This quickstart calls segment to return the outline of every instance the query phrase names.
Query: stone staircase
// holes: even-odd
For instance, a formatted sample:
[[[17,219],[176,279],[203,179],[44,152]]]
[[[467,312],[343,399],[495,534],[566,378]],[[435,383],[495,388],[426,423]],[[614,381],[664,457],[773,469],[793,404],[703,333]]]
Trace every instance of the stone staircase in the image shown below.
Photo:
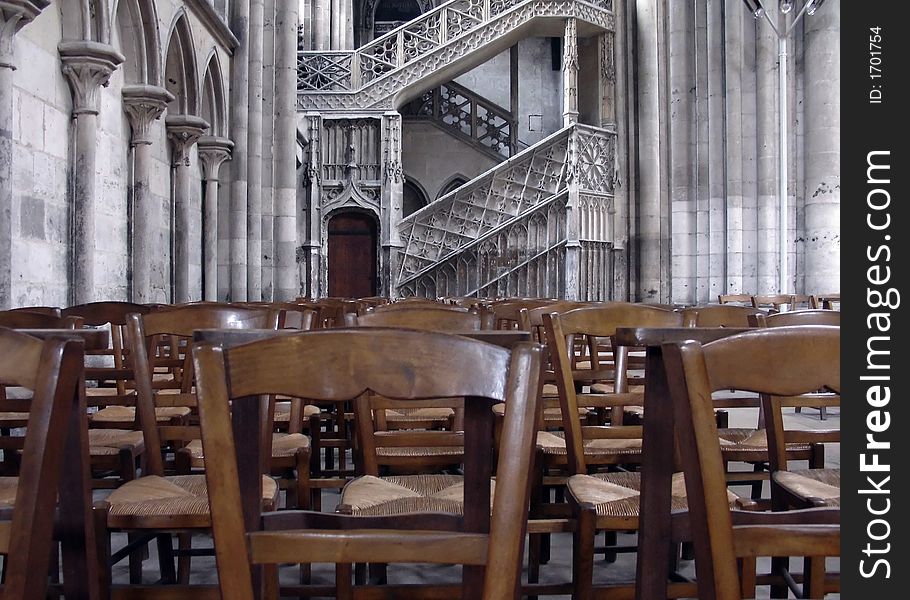
[[[399,296],[529,296],[574,298],[592,300],[609,299],[612,276],[612,219],[616,139],[615,132],[585,125],[569,125],[397,223],[400,243],[395,288]]]
[[[298,111],[316,110],[322,112],[361,110],[394,110],[427,90],[451,80],[488,60],[528,35],[561,35],[564,19],[571,17],[604,30],[614,30],[613,0],[452,0],[353,51],[302,51],[298,53]]]

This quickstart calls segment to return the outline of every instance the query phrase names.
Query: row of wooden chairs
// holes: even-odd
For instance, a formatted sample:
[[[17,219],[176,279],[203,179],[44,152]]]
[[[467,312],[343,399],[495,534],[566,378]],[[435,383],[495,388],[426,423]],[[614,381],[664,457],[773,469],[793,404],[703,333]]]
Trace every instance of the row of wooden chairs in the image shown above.
[[[589,309],[579,308],[570,310],[561,314],[554,311],[547,313],[541,313],[541,320],[544,327],[542,340],[548,342],[551,349],[558,348],[555,354],[552,358],[554,365],[554,377],[557,372],[563,376],[554,379],[557,385],[560,408],[562,415],[574,415],[578,411],[573,411],[568,399],[575,391],[576,383],[580,381],[589,382],[593,382],[596,378],[590,373],[587,374],[587,379],[581,377],[574,372],[578,370],[578,362],[576,359],[576,353],[568,350],[571,346],[567,345],[567,337],[574,334],[566,334],[566,330],[558,330],[553,325],[554,320],[558,326],[560,323],[560,319],[567,319],[566,323],[571,323],[572,318],[582,318],[582,313]],[[579,431],[575,426],[576,419],[569,420],[565,419],[566,423],[566,439],[568,440],[564,445],[566,448],[564,456],[567,463],[573,468],[569,469],[579,475],[583,475],[586,469],[582,468],[580,473],[577,464],[585,459],[585,450],[579,450],[577,442],[583,438],[584,434]],[[610,409],[611,415],[610,422],[612,428],[616,429],[615,433],[621,433],[622,427],[619,426],[623,417],[622,410],[617,414],[612,408],[622,407],[629,402],[631,394],[627,391],[623,391],[628,383],[622,383],[616,384],[614,381],[614,385],[611,398],[607,393],[600,394],[608,403],[604,406],[594,408],[605,408]],[[375,311],[356,316],[356,321],[352,322],[353,317],[349,315],[345,317],[347,324],[368,325],[378,325],[389,324],[388,322],[384,323],[378,318],[381,314],[387,319],[397,319],[397,322],[392,322],[391,325],[397,325],[406,324],[403,316],[406,311],[394,310],[386,311]],[[464,322],[449,326],[454,329],[479,329],[481,326],[481,322],[477,315],[461,311],[439,311],[424,306],[422,309],[414,308],[415,311],[428,311],[438,313],[431,316],[435,319],[444,318],[453,319],[471,319],[470,324],[465,320]],[[636,318],[633,323],[628,324],[645,325],[676,325],[681,324],[681,314],[657,308],[650,307],[646,307],[640,311],[643,314],[651,314],[662,320],[649,323]],[[609,337],[612,333],[607,333],[603,335],[597,335],[599,330],[588,336],[588,354],[589,370],[596,370],[600,365],[598,364],[602,351],[601,346],[592,340],[604,337]],[[625,371],[622,367],[623,361],[626,361],[628,357],[628,352],[624,352],[621,348],[614,348],[615,355],[612,358],[612,367],[616,374],[613,379],[621,379],[618,374]],[[246,372],[241,366],[247,364],[245,359],[237,363],[238,367],[233,367],[229,370],[232,375],[235,373]],[[362,422],[368,419],[371,412],[362,406],[358,411],[361,417],[360,421]],[[187,352],[180,366],[184,371],[191,371],[191,367],[186,362],[186,357],[191,354]],[[387,408],[400,408],[396,403],[388,403],[379,405],[383,410]],[[305,397],[309,398],[311,396],[305,395],[299,395],[283,389],[282,393],[290,396]],[[593,401],[597,394],[588,394],[582,403]],[[206,444],[205,438],[206,434],[206,430],[204,426],[201,431],[203,438],[203,451]],[[145,422],[158,421],[157,417],[152,417],[146,414]],[[382,559],[373,558],[368,560],[364,559],[365,562],[382,562]],[[379,363],[375,363],[375,369],[368,369],[371,371],[381,371]],[[632,432],[633,435],[640,437],[640,428]],[[209,461],[206,461],[206,473],[208,474],[210,466]],[[499,482],[497,482],[497,498],[501,489]],[[564,356],[573,358],[568,362],[561,359]],[[193,436],[198,437],[199,432],[198,429],[193,431]],[[626,307],[613,306],[614,309],[618,309],[626,310]],[[142,403],[147,413],[149,403]],[[382,394],[391,398],[395,398],[394,394]],[[501,414],[505,417],[509,413],[508,409]],[[630,523],[627,519],[624,523],[627,529]],[[277,520],[286,524],[288,523],[281,520],[287,517],[282,517]],[[385,561],[395,557],[384,556]],[[623,460],[627,463],[630,457],[626,456]],[[448,359],[439,363],[442,364],[448,364]],[[401,526],[401,519],[399,519],[396,526]],[[421,401],[426,403],[426,397],[422,397]],[[137,335],[135,339],[142,339],[142,336]],[[576,405],[579,401],[578,396],[576,393]],[[437,324],[437,330],[444,328]],[[210,476],[209,487],[213,484]],[[625,393],[626,397],[616,397]],[[247,504],[249,509],[249,499],[247,496]],[[339,578],[339,583],[343,582],[343,578]],[[284,370],[291,370],[286,365]],[[576,490],[582,489],[577,484]],[[352,559],[352,562],[359,562],[359,560]],[[440,317],[439,314],[445,314],[445,317]],[[145,395],[153,395],[150,391]],[[197,327],[200,324],[197,317]],[[207,455],[212,453],[206,452],[202,453]],[[216,547],[218,536],[216,532]],[[270,372],[273,377],[277,374]],[[579,518],[579,525],[583,522]],[[233,456],[233,453],[229,453],[228,456]],[[137,316],[137,320],[143,320]],[[136,350],[137,354],[142,350]],[[566,370],[570,372],[566,376]],[[439,397],[445,397],[441,393]],[[215,446],[218,447],[223,449],[223,446]],[[428,325],[429,328],[435,325]],[[247,479],[247,482],[254,480]],[[313,355],[315,360],[317,355]],[[274,388],[271,393],[275,393]],[[469,519],[466,515],[464,519]],[[459,315],[457,318],[453,315]],[[631,439],[630,436],[625,439]],[[477,581],[475,577],[475,586]],[[387,354],[391,351],[387,350]],[[140,364],[144,362],[140,360]],[[464,431],[468,431],[467,427]],[[260,498],[257,494],[256,498]],[[620,485],[622,487],[630,488]],[[586,528],[585,531],[590,530]]]
[[[745,294],[722,294],[718,296],[718,303],[725,304],[749,305],[755,308],[764,308],[778,312],[783,309],[794,310],[801,308],[822,309],[840,309],[840,293],[830,293],[828,294],[814,294],[810,295],[800,294],[767,294],[763,295]]]

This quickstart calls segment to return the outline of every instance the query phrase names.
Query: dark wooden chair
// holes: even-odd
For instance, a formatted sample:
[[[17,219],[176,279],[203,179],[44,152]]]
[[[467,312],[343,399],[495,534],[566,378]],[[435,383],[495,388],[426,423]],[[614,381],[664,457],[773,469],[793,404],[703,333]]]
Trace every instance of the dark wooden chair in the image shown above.
[[[773,456],[779,457],[772,466],[772,495],[789,472],[778,467],[786,462],[785,436],[776,435],[779,412],[775,398],[791,397],[825,388],[837,393],[840,388],[840,328],[820,326],[763,329],[731,336],[702,345],[696,342],[663,345],[663,357],[676,418],[676,431],[685,472],[689,526],[695,550],[699,598],[725,600],[755,597],[756,556],[809,556],[800,597],[821,598],[826,587],[823,557],[839,555],[839,509],[789,510],[789,503],[774,499],[774,512],[732,511],[726,497],[726,472],[713,413],[712,392],[737,388],[761,394],[766,407]],[[773,577],[772,597],[786,596],[787,561],[777,558],[772,561]],[[824,476],[807,472],[806,476],[820,484]]]
[[[133,313],[127,317],[127,343],[135,376],[138,420],[147,446],[143,476],[118,486],[96,509],[96,518],[104,533],[99,541],[108,564],[103,565],[109,577],[110,566],[129,556],[131,584],[141,584],[141,546],[157,536],[162,581],[169,583],[188,582],[191,555],[190,540],[191,533],[209,530],[210,524],[204,475],[199,472],[206,464],[200,439],[191,342],[195,329],[236,329],[251,328],[276,329],[278,312],[264,309],[239,308],[212,304],[198,304],[155,311],[144,315]],[[297,433],[287,444],[276,444],[273,466],[280,473],[291,496],[306,501],[309,497],[309,439]],[[269,479],[260,501],[277,508],[279,489],[275,480]],[[128,532],[131,542],[111,555],[109,534],[114,531]],[[175,573],[171,532],[177,532],[181,547],[177,550],[178,568]],[[176,338],[176,342],[163,347],[173,354],[161,356],[158,340],[162,338]],[[179,416],[161,415],[160,408],[182,409]],[[287,470],[292,468],[297,473],[292,485]],[[167,373],[155,373],[155,366],[167,367]],[[304,488],[300,494],[298,484]]]
[[[77,397],[83,354],[81,342],[53,337],[43,340],[0,327],[0,385],[25,389],[29,399],[0,399],[0,410],[26,413],[28,425],[27,429],[0,436],[3,454],[15,453],[18,470],[15,476],[0,478],[0,554],[4,555],[2,597],[13,599],[44,598],[48,587],[52,550],[56,551],[53,541],[56,510],[62,471],[65,467],[64,451],[72,414],[78,407],[74,401]]]
[[[810,296],[810,308],[821,309],[840,310],[840,306],[841,300],[840,293],[827,293],[825,294],[815,294]]]
[[[203,441],[207,455],[215,458],[206,465],[220,585],[224,600],[253,598],[258,589],[255,576],[261,565],[266,597],[277,597],[277,563],[336,562],[336,597],[352,598],[350,563],[390,563],[405,562],[463,564],[463,598],[511,598],[517,596],[528,501],[528,480],[533,456],[539,347],[523,342],[510,351],[468,338],[438,333],[372,328],[316,331],[224,349],[200,344],[194,354],[197,368]],[[261,513],[256,498],[264,468],[261,411],[260,393],[278,393],[321,400],[363,402],[367,392],[402,401],[464,396],[466,413],[464,478],[461,486],[439,497],[414,491],[404,479],[395,487],[414,509],[405,516],[355,516],[306,512]],[[501,455],[491,511],[491,486],[493,442],[493,402],[509,403],[502,439],[510,451]],[[381,481],[373,474],[349,483],[350,491]],[[398,597],[393,586],[374,590],[376,597]],[[463,510],[447,513],[444,508],[463,503]]]
[[[89,443],[94,487],[114,487],[135,477],[138,463],[145,449],[142,433],[136,422],[120,423],[122,429],[112,425],[103,428],[92,427],[92,417],[107,406],[124,407],[135,407],[134,373],[130,365],[129,350],[125,344],[125,328],[127,315],[133,313],[145,314],[153,310],[149,305],[112,301],[88,303],[65,308],[62,312],[63,316],[81,318],[86,327],[106,328],[110,334],[110,347],[86,351],[85,382],[86,403],[89,408]]]

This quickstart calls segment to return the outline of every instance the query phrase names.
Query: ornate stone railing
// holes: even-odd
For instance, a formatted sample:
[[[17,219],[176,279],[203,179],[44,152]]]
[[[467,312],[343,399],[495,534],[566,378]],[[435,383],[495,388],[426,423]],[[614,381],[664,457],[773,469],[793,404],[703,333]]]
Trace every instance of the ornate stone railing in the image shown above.
[[[514,115],[506,109],[476,93],[454,82],[450,82],[430,90],[401,109],[402,116],[406,118],[429,120],[468,142],[502,159],[512,155],[516,146],[517,124]]]
[[[398,226],[402,247],[399,253],[399,269],[397,287],[401,293],[419,293],[417,288],[428,289],[430,281],[437,281],[444,264],[453,269],[461,255],[493,239],[507,229],[560,198],[572,198],[572,216],[566,235],[549,238],[546,244],[527,242],[528,249],[538,249],[532,257],[515,258],[502,266],[520,271],[544,255],[550,255],[564,242],[610,242],[612,238],[609,216],[612,212],[615,160],[615,132],[577,124],[563,129],[402,220]],[[485,281],[478,275],[475,290],[469,285],[459,288],[459,295],[471,295],[490,287],[506,274],[498,273],[495,280]]]
[[[500,42],[504,35],[539,18],[561,18],[574,17],[607,30],[613,30],[612,0],[451,0],[353,51],[298,51],[298,110],[336,110],[372,108],[394,108],[394,98],[399,92],[428,75],[486,46]]]

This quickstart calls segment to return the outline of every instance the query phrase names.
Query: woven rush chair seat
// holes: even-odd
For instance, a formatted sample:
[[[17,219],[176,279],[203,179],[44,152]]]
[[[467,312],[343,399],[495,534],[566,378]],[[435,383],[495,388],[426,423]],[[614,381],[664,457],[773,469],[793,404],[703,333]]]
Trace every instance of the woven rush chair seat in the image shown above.
[[[286,458],[294,457],[299,449],[309,449],[311,446],[311,442],[308,436],[298,433],[291,434],[283,433],[272,433],[272,450],[271,455],[272,459],[285,457]],[[189,454],[191,467],[196,468],[204,468],[204,456],[201,438],[189,442],[181,451]]]
[[[560,408],[556,407],[548,407],[543,409],[543,419],[544,423],[562,423],[562,417]],[[504,416],[505,412],[505,404],[498,404],[493,407],[494,414],[498,417]],[[592,409],[585,407],[578,407],[578,416],[583,419],[589,415],[592,411]]]
[[[385,418],[388,423],[407,423],[429,421],[439,422],[443,425],[454,416],[455,412],[452,408],[428,408],[400,409],[387,409],[385,413]]]
[[[155,527],[156,517],[160,517],[159,527],[210,527],[210,516],[205,474],[193,475],[178,475],[166,477],[151,475],[127,482],[112,492],[106,499],[110,507],[107,524],[111,527],[130,527],[139,519],[144,527]],[[278,501],[278,483],[270,477],[262,476],[262,502],[264,510],[273,510]]]
[[[606,452],[628,456],[641,456],[641,438],[635,438],[625,439],[611,438],[602,439],[585,439],[582,443],[585,456],[600,457]],[[567,456],[565,433],[561,431],[543,431],[538,433],[537,440],[538,449],[547,455]]]
[[[624,518],[638,519],[640,512],[640,492],[641,478],[639,472],[617,472],[588,475],[572,475],[567,481],[567,487],[576,502],[595,506],[596,517]],[[673,510],[687,510],[685,480],[682,472],[673,474],[671,493],[671,506]],[[737,495],[728,490],[728,499],[732,507],[739,499]]]
[[[768,439],[766,429],[736,428],[718,429],[721,451],[730,460],[736,460],[747,461],[752,460],[767,461]],[[812,445],[808,443],[788,443],[787,448],[788,452],[804,452],[808,453],[812,451]]]
[[[291,414],[291,403],[287,401],[279,401],[275,403],[274,422],[280,424],[286,424],[290,422]],[[302,419],[307,422],[310,417],[322,413],[321,409],[317,406],[309,404],[305,404],[302,408]]]
[[[144,439],[142,431],[138,430],[108,429],[89,429],[88,434],[89,447],[90,455],[95,456],[111,455],[119,453],[123,449],[131,449],[137,453],[143,452],[145,448]]]
[[[136,419],[136,411],[135,407],[123,406],[108,406],[90,414],[89,419],[91,426],[97,426],[103,424],[116,424],[133,423]],[[155,407],[156,418],[159,423],[177,419],[188,417],[192,412],[189,407],[181,406],[173,407]]]
[[[840,469],[807,469],[805,470],[775,471],[772,475],[772,480],[779,486],[808,504],[819,506],[840,507]]]
[[[15,504],[15,499],[18,487],[18,477],[0,477],[0,507],[5,508],[11,507]]]
[[[2,412],[0,415],[0,427],[9,429],[16,428],[27,427],[28,413],[24,412]]]
[[[437,512],[463,514],[464,508],[464,478],[458,475],[436,474],[414,475],[379,477],[368,475],[353,480],[346,485],[342,492],[342,497],[336,511],[342,514],[365,516],[390,516],[421,512]],[[491,482],[491,508],[495,491],[495,478]]]

